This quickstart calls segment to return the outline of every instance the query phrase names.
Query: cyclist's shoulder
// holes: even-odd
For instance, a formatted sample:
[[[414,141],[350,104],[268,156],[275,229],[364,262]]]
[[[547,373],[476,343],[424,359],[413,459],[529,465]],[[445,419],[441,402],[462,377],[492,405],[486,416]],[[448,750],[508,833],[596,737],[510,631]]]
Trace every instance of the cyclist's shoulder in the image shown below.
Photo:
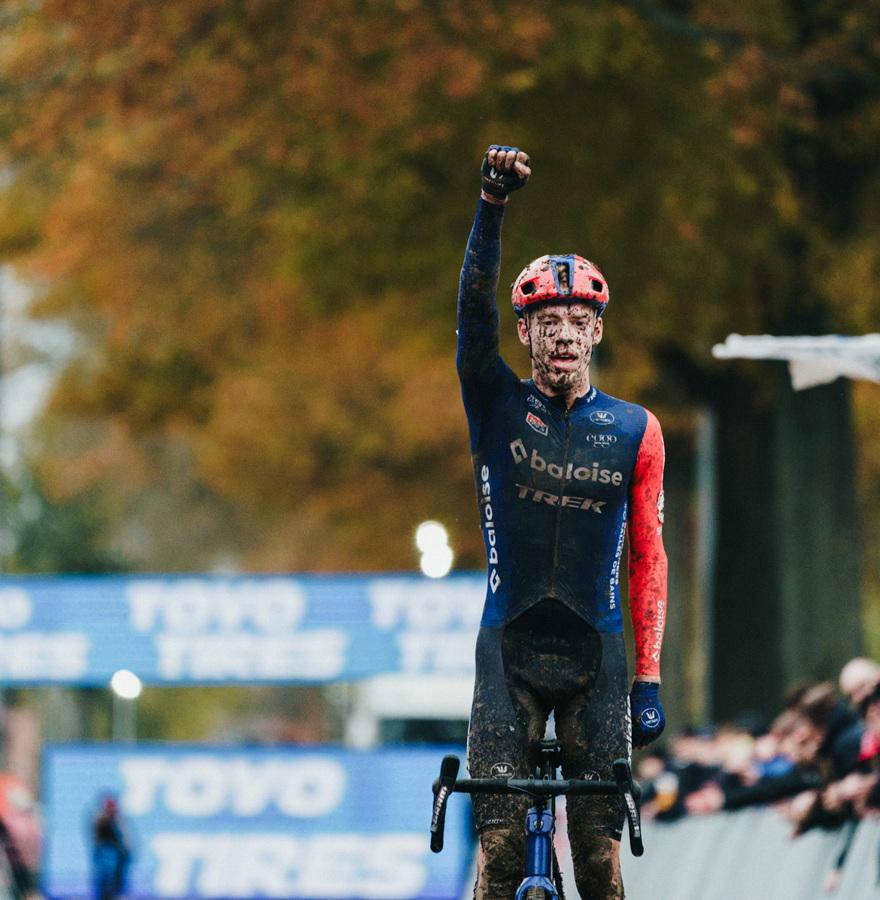
[[[651,408],[632,401],[622,399],[596,389],[596,402],[621,411],[624,415],[642,422],[645,426],[649,425],[653,428],[659,429],[660,425],[658,417]]]
[[[596,425],[614,426],[619,429],[639,433],[644,431],[653,415],[647,408],[637,403],[614,396],[594,387],[591,391],[592,399],[588,393],[587,398],[590,402],[584,405],[582,414]]]
[[[648,412],[647,407],[633,401],[615,396],[602,390],[598,387],[594,387],[595,397],[594,404],[599,404],[616,407],[622,409],[629,408],[635,411]]]
[[[500,354],[496,354],[481,367],[473,370],[459,371],[460,379],[464,387],[477,396],[483,395],[494,396],[500,391],[509,393],[518,390],[520,382],[519,378],[508,365]]]

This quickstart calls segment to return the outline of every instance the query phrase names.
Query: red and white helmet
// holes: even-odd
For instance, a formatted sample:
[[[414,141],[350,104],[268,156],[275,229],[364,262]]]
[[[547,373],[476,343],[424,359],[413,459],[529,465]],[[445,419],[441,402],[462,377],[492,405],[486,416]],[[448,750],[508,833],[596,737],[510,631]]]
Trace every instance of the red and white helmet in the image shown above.
[[[517,316],[522,316],[526,310],[547,302],[562,302],[569,303],[586,302],[596,306],[600,316],[609,302],[610,296],[606,280],[598,268],[588,260],[576,254],[562,255],[546,255],[534,260],[519,274],[512,287],[512,304]]]

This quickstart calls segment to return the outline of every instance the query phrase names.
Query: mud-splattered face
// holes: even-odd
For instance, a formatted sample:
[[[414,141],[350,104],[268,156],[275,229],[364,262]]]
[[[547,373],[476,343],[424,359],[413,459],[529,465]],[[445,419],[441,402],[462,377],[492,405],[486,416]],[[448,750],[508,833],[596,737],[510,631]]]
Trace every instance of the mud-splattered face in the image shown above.
[[[602,320],[592,306],[581,303],[571,304],[550,304],[528,313],[518,321],[518,332],[521,342],[530,349],[534,379],[540,388],[551,395],[579,393],[589,388],[589,367],[594,346],[601,341],[603,329]]]

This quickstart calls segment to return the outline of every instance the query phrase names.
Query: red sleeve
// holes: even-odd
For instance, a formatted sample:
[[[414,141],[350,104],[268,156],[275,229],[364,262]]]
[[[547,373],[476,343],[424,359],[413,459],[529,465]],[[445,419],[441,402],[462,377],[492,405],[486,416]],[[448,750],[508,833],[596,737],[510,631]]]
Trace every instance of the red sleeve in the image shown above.
[[[660,657],[667,610],[667,559],[662,539],[662,528],[664,513],[663,475],[665,456],[663,440],[659,422],[651,412],[647,411],[648,422],[639,449],[629,490],[629,599],[636,651],[635,677],[646,677],[659,681]]]

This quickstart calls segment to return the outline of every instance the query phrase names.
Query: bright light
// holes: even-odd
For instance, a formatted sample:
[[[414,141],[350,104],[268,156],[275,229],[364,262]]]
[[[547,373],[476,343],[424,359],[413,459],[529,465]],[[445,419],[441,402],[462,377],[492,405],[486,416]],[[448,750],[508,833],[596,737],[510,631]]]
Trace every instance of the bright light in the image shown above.
[[[453,554],[448,542],[448,534],[446,528],[440,523],[429,519],[418,526],[415,539],[421,554],[420,566],[423,573],[427,576],[433,578],[441,578],[448,574],[452,566]]]
[[[142,683],[138,676],[126,669],[116,670],[111,679],[110,686],[114,693],[122,699],[133,700],[139,697],[142,691]]]
[[[453,553],[450,547],[444,544],[432,547],[423,553],[420,561],[422,572],[427,576],[433,578],[441,578],[448,574],[451,569],[453,560]]]
[[[419,525],[416,531],[416,543],[419,549],[423,553],[428,553],[438,547],[444,547],[448,545],[448,535],[446,530],[443,525],[438,522],[429,520],[424,522]]]

